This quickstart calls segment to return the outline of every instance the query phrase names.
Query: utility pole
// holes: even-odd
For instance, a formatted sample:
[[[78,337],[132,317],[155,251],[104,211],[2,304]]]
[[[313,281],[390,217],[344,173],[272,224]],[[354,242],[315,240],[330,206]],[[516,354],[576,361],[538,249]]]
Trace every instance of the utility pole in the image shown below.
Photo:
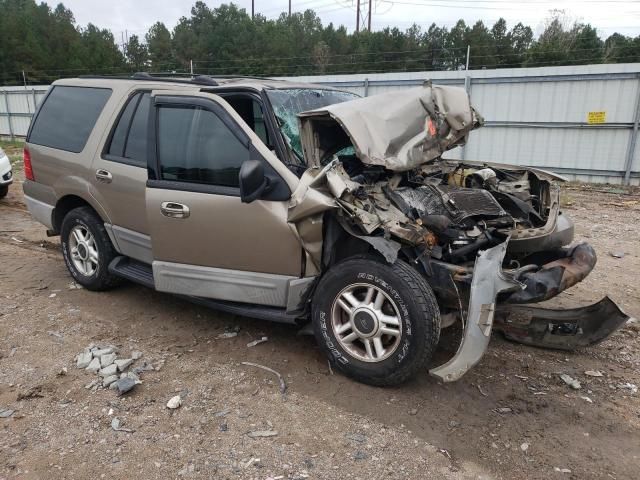
[[[291,0],[289,0],[288,5],[288,14],[289,18],[291,16],[292,4]]]
[[[192,77],[194,73],[193,64],[193,60],[190,60],[190,73]]]
[[[253,21],[254,18],[254,6],[255,8],[254,4],[255,0],[252,0],[251,7],[251,17]]]
[[[466,66],[465,70],[467,71],[469,70],[470,54],[470,45],[468,45],[467,48],[466,62]]]
[[[372,14],[372,0],[369,0],[368,13],[368,31],[371,32]]]
[[[360,29],[360,0],[357,0],[356,20],[356,33],[359,33]]]

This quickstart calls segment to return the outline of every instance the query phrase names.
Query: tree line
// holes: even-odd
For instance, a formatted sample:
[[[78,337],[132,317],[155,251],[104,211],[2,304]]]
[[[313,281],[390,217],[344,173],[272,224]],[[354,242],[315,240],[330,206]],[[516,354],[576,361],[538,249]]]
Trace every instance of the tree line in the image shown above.
[[[244,10],[232,3],[210,8],[202,1],[195,2],[188,17],[182,17],[171,32],[161,21],[154,24],[143,37],[132,35],[120,46],[111,32],[91,24],[84,27],[77,25],[72,12],[61,3],[53,9],[45,3],[36,4],[35,0],[0,0],[0,84],[48,83],[58,78],[89,74],[120,74],[138,71],[188,73],[192,69],[198,74],[286,76],[334,73],[366,73],[401,71],[458,70],[466,68],[467,46],[470,46],[469,69],[505,68],[606,63],[640,62],[640,35],[634,38],[615,33],[603,40],[591,25],[571,21],[560,11],[552,12],[541,35],[536,39],[531,28],[519,23],[509,29],[505,20],[500,19],[490,27],[479,21],[470,26],[461,19],[451,28],[415,24],[403,31],[395,27],[369,32],[349,33],[344,26],[324,25],[313,9],[290,15],[283,13],[273,21],[259,14],[253,18]]]

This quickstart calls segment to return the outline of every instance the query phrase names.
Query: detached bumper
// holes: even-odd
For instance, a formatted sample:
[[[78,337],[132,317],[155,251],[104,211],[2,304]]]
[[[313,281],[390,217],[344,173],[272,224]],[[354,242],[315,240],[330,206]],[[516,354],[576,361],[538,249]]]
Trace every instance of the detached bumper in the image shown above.
[[[458,380],[481,359],[487,349],[495,319],[495,327],[503,332],[507,338],[524,344],[541,347],[569,350],[597,343],[608,337],[630,318],[608,297],[597,303],[586,307],[564,310],[543,308],[517,304],[543,301],[553,297],[584,279],[596,265],[596,255],[592,247],[586,243],[571,247],[537,254],[538,260],[516,271],[502,271],[502,264],[508,244],[508,240],[488,250],[479,253],[474,266],[462,341],[456,354],[445,364],[430,370],[430,374],[445,382]]]
[[[571,309],[552,309],[523,305],[500,305],[497,310],[495,328],[503,332],[506,338],[524,344],[539,347],[566,350],[571,350],[596,344],[605,339],[630,319],[608,296],[600,301],[589,306]]]

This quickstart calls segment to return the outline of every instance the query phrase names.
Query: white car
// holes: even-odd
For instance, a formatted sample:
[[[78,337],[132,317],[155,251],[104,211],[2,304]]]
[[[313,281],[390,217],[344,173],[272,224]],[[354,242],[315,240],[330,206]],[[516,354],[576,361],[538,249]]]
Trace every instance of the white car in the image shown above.
[[[0,147],[0,199],[4,198],[7,195],[9,186],[13,182],[13,177],[11,165],[10,161],[8,157]]]

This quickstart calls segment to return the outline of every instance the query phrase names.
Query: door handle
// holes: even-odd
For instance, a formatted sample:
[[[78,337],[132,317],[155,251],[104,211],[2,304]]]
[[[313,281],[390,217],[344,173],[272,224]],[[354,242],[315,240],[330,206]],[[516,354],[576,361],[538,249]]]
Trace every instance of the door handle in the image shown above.
[[[97,180],[104,183],[111,183],[112,179],[112,175],[109,171],[102,169],[97,169],[95,175]]]
[[[188,206],[180,203],[172,202],[162,202],[160,210],[163,215],[167,217],[174,218],[187,218],[190,214],[190,210]]]

